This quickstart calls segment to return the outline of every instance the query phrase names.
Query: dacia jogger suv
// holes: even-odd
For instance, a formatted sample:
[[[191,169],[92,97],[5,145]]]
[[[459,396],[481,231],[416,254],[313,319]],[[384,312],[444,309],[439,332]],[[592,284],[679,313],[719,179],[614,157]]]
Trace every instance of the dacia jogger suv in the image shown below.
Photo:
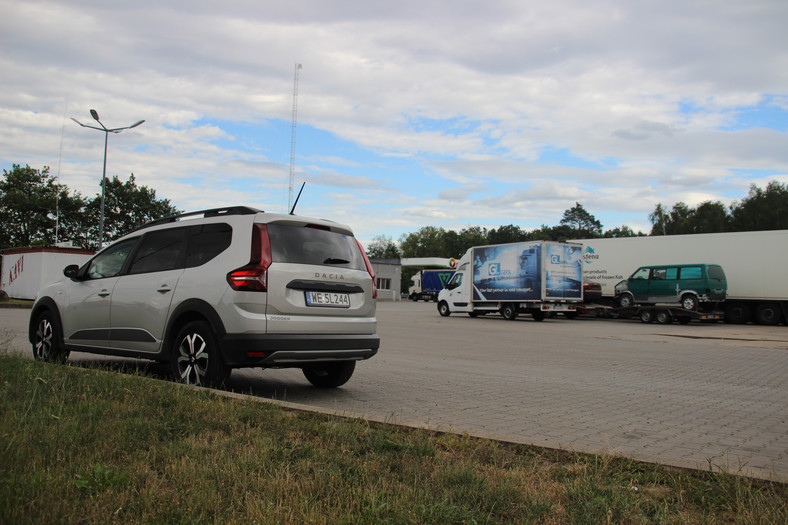
[[[115,241],[82,266],[73,265],[64,269],[65,278],[40,290],[31,312],[29,334],[36,359],[64,362],[72,351],[147,358],[169,363],[176,378],[188,384],[220,385],[235,367],[301,368],[307,379],[317,387],[337,387],[349,381],[357,361],[371,358],[378,350],[374,276],[371,264],[349,227],[331,221],[263,212],[245,206],[188,213],[155,221]]]

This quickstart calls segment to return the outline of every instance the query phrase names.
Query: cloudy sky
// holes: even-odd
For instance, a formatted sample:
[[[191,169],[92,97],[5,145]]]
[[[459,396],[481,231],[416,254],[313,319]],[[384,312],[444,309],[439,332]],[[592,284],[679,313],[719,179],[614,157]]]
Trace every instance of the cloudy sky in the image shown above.
[[[0,0],[0,169],[14,165],[49,166],[62,183],[88,197],[100,192],[104,136],[70,120],[94,124],[88,110],[95,107],[106,127],[122,127],[144,118],[144,125],[109,137],[107,174],[125,179],[131,174],[184,211],[242,203],[278,213],[287,210],[290,196],[291,135],[296,64],[303,64],[298,73],[297,125],[293,191],[307,182],[297,212],[347,223],[367,242],[380,234],[395,240],[426,225],[453,228],[515,224],[525,229],[558,224],[564,211],[579,202],[608,228],[624,225],[649,232],[648,215],[658,203],[722,201],[727,204],[746,195],[751,184],[788,183],[788,5],[785,0],[550,0],[418,0],[291,0],[137,0],[133,2]]]

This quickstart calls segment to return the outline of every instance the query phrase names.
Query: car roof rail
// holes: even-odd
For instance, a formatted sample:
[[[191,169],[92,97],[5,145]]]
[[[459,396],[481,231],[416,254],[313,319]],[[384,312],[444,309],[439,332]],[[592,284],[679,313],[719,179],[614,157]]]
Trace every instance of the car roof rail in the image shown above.
[[[135,231],[158,225],[175,222],[187,217],[191,217],[201,215],[205,218],[234,215],[247,215],[261,213],[263,210],[245,206],[231,206],[233,207],[216,208],[212,209],[195,211],[162,218],[151,221],[134,230]]]

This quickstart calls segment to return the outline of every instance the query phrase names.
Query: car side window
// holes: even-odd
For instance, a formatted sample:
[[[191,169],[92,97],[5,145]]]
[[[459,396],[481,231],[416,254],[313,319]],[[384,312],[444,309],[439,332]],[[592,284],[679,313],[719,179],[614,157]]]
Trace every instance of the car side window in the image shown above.
[[[685,267],[681,269],[681,279],[702,279],[702,271],[701,267]]]
[[[143,236],[139,249],[135,252],[129,271],[130,274],[135,274],[171,270],[185,267],[186,228],[175,228],[162,230],[148,233]]]
[[[117,275],[123,267],[126,260],[139,239],[135,238],[126,240],[104,250],[90,261],[85,272],[86,279],[97,279],[113,277]]]
[[[650,271],[648,268],[640,268],[634,273],[632,275],[630,279],[635,280],[648,280]]]
[[[216,223],[192,227],[189,229],[188,242],[188,251],[186,257],[186,267],[190,268],[199,266],[209,261],[224,251],[230,246],[232,239],[232,229],[230,225],[222,223]]]

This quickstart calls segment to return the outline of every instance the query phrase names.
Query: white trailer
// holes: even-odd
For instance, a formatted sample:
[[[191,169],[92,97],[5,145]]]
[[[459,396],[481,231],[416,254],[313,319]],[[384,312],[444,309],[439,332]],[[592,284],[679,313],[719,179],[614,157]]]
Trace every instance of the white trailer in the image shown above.
[[[583,277],[585,281],[600,283],[603,297],[609,301],[615,298],[615,285],[628,277],[641,266],[668,264],[685,264],[708,263],[721,265],[726,275],[728,288],[726,299],[722,305],[727,322],[736,323],[756,322],[771,325],[788,320],[788,280],[785,268],[788,260],[788,230],[766,231],[595,239],[586,239],[575,241],[583,244]]]
[[[581,244],[535,241],[519,243],[473,247],[459,260],[456,273],[438,296],[438,311],[443,317],[455,312],[468,313],[472,318],[481,314],[499,312],[505,319],[512,320],[520,313],[530,313],[536,321],[541,321],[549,314],[560,312],[571,318],[577,315],[576,305],[583,301],[582,270],[582,248]]]
[[[0,281],[0,289],[7,293],[10,298],[33,300],[41,288],[50,282],[63,278],[63,269],[70,264],[76,264],[80,265],[87,261],[94,251],[72,248],[50,247],[33,247],[2,250],[2,277]]]

